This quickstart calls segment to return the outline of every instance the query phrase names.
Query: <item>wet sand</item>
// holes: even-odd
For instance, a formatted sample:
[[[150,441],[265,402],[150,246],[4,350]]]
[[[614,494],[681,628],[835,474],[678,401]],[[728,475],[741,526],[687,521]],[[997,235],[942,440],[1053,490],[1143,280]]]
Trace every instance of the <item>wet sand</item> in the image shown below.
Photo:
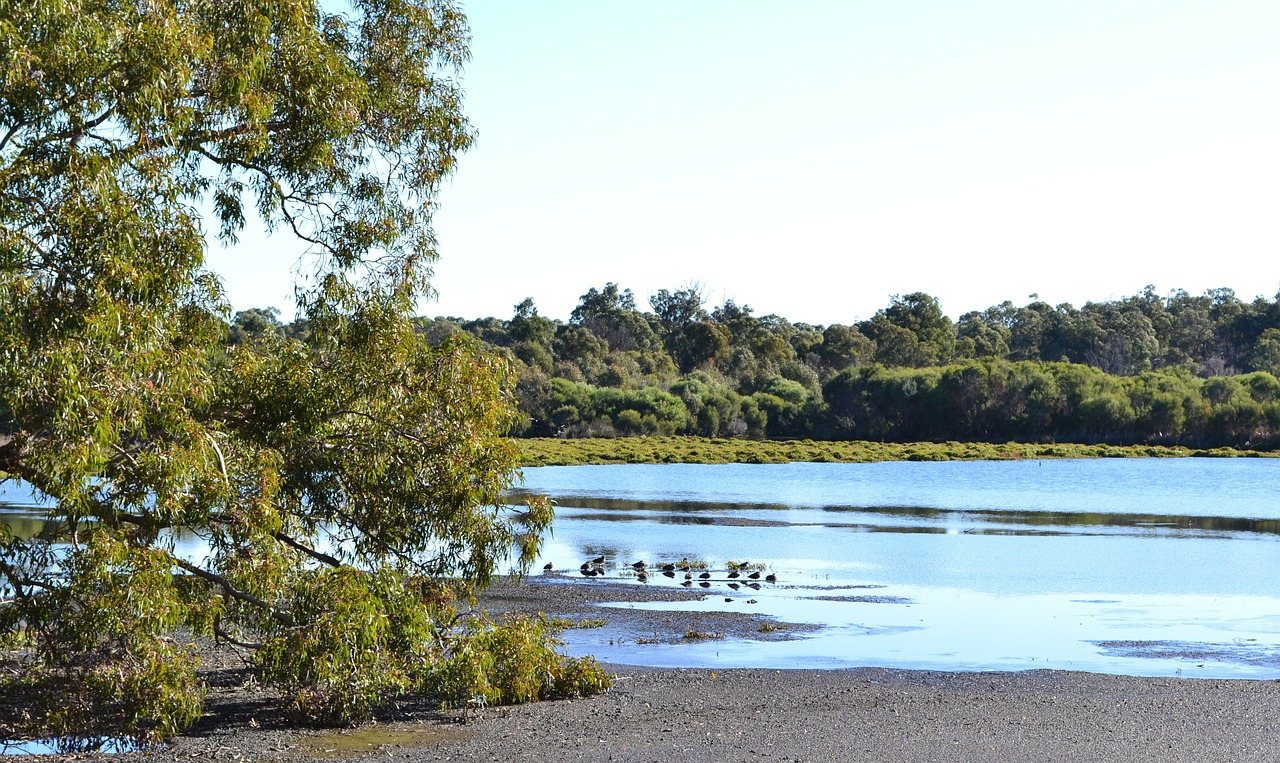
[[[1272,761],[1280,754],[1280,682],[1127,677],[1053,671],[1010,673],[948,673],[867,668],[835,671],[717,670],[654,670],[615,664],[616,688],[598,697],[487,710],[463,724],[456,714],[439,714],[404,703],[386,723],[351,732],[297,730],[273,719],[270,698],[228,679],[213,690],[209,715],[198,728],[163,750],[100,759],[330,760],[351,757],[413,761],[782,761]],[[486,600],[492,610],[539,610],[569,618],[603,616],[593,602],[634,598],[701,596],[702,591],[659,590],[596,582],[570,585],[535,581],[516,587],[498,587]],[[637,618],[621,625],[637,633],[679,634],[694,630],[757,638],[786,637],[758,631],[758,619],[744,615],[608,611],[607,617]]]

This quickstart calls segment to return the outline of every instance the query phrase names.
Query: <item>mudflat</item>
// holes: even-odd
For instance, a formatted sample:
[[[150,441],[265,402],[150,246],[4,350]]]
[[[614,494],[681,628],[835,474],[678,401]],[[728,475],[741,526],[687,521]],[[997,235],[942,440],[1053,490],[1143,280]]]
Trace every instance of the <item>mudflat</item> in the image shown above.
[[[1280,753],[1280,681],[1126,677],[1058,671],[1003,673],[951,673],[865,668],[849,670],[660,670],[612,664],[618,678],[614,689],[593,698],[488,709],[463,719],[458,713],[440,713],[408,702],[397,705],[383,723],[350,731],[297,729],[277,718],[270,697],[255,689],[244,673],[229,668],[212,687],[208,714],[198,727],[163,749],[123,755],[89,756],[103,760],[330,760],[348,758],[414,761],[756,761],[1274,761]],[[595,609],[595,601],[698,596],[701,592],[600,583],[534,580],[491,590],[485,606],[497,611],[543,611],[555,617],[607,616],[622,633],[682,634],[691,631],[717,631],[733,637],[777,638],[777,632],[761,633],[752,617]]]

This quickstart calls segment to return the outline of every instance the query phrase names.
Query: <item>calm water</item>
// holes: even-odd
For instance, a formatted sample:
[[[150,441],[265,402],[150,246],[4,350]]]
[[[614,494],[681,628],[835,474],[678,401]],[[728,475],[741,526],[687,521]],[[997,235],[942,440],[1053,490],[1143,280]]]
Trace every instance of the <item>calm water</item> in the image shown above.
[[[849,464],[592,466],[528,468],[525,489],[550,495],[559,503],[554,531],[539,562],[576,572],[566,584],[592,585],[575,570],[584,559],[606,555],[609,578],[637,583],[624,565],[632,561],[701,560],[721,571],[702,601],[642,605],[655,608],[748,612],[822,627],[787,641],[639,645],[608,629],[570,631],[568,649],[615,662],[664,666],[850,667],[863,665],[952,670],[1056,668],[1143,675],[1280,679],[1280,459],[1118,459],[1114,460]],[[40,507],[20,485],[0,485],[0,519],[21,535],[40,531]],[[780,578],[777,585],[732,591],[722,571],[728,560],[763,563]],[[203,554],[199,538],[181,538],[178,551],[194,558]],[[676,585],[677,581],[653,575],[647,585]]]
[[[859,665],[946,669],[1022,669],[1046,667],[1144,675],[1280,678],[1280,490],[1280,461],[1267,459],[1087,460],[1083,461],[549,467],[526,470],[526,489],[553,496],[559,505],[554,534],[543,553],[556,567],[574,569],[586,558],[606,555],[612,576],[631,560],[701,559],[720,569],[727,560],[763,562],[779,576],[779,585],[733,592],[722,574],[701,602],[651,604],[653,608],[746,611],[824,627],[812,635],[777,643],[712,642],[663,646],[620,643],[607,630],[570,632],[570,648],[620,662],[670,666],[841,667]],[[675,581],[653,576],[648,585],[674,585]]]

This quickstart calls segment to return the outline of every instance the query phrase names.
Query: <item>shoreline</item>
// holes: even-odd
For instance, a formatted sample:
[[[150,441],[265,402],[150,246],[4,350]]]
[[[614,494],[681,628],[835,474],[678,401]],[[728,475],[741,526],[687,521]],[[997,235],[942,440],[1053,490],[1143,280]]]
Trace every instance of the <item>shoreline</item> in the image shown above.
[[[895,461],[1040,460],[1118,458],[1280,458],[1280,451],[1229,447],[1197,448],[1185,445],[1162,445],[1087,443],[946,441],[890,442],[858,440],[756,440],[677,435],[666,436],[652,435],[610,438],[514,438],[521,452],[521,467],[634,464],[700,464],[820,462],[829,463],[869,463]]]
[[[138,753],[76,756],[101,761],[385,759],[407,761],[686,761],[794,760],[909,761],[1270,761],[1280,734],[1280,680],[1148,678],[1047,670],[1016,672],[946,672],[882,668],[820,669],[662,669],[606,664],[619,677],[613,689],[595,697],[488,709],[464,723],[457,712],[441,713],[407,700],[396,704],[381,723],[354,730],[305,730],[274,718],[270,696],[251,685],[244,670],[227,669],[211,687],[209,711],[199,725],[164,748]],[[486,592],[481,606],[492,613],[542,611],[551,618],[599,617],[596,601],[697,598],[700,592],[605,583],[584,585],[532,580],[519,584],[500,584]],[[661,616],[673,633],[717,626],[702,613],[634,611]],[[754,616],[741,615],[717,623],[737,637],[773,638],[756,630]],[[632,628],[652,628],[653,622],[635,622]]]

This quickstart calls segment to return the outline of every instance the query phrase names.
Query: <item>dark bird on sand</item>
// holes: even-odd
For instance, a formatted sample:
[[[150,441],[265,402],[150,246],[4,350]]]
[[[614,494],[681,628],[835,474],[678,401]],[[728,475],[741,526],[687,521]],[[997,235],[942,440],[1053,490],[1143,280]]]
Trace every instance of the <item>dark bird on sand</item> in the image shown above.
[[[686,580],[691,580],[693,576],[691,572],[690,571],[686,571],[684,576]]]
[[[553,568],[553,564],[551,563],[547,563],[543,568],[544,571],[551,571]]]
[[[595,576],[596,572],[593,568],[585,567],[580,570],[582,575],[590,577]]]
[[[777,576],[774,574],[770,574],[765,578],[766,582],[771,583],[777,583]]]
[[[630,566],[637,571],[643,570],[647,567],[646,562],[642,560],[631,564]]]
[[[732,603],[734,600],[731,598],[727,597],[723,600],[727,603]]]
[[[605,563],[605,556],[601,555],[590,561],[593,564],[599,565]]]
[[[735,579],[739,577],[740,573],[736,570],[729,572],[727,577],[731,579]]]
[[[709,572],[702,572],[698,577],[703,580],[709,579],[711,577],[711,573]]]
[[[671,563],[663,564],[661,569],[665,572],[672,572],[676,569],[675,565]]]
[[[748,578],[755,580],[759,579],[761,576],[759,570],[748,575]]]
[[[648,579],[648,575],[642,570],[637,576],[638,580],[643,583],[647,583]]]

